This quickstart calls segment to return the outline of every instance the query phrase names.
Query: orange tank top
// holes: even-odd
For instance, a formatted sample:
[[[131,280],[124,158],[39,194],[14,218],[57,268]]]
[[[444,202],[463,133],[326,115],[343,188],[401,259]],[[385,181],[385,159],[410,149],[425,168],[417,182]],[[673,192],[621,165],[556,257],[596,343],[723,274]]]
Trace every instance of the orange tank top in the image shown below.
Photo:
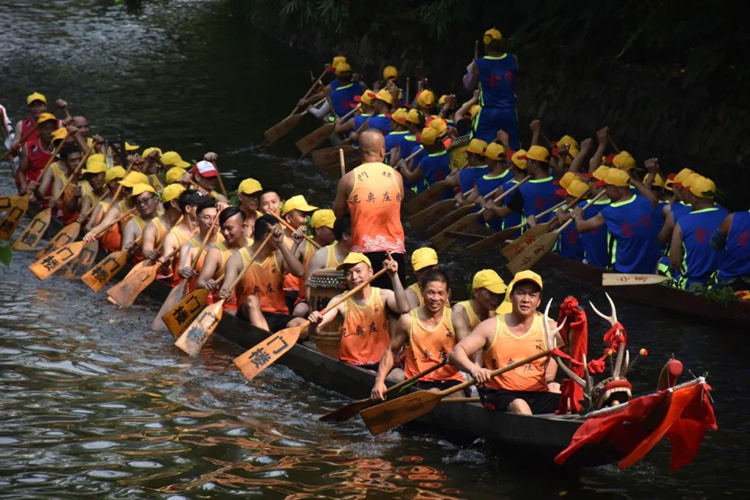
[[[412,290],[416,295],[418,299],[418,306],[420,307],[424,305],[424,299],[421,288],[418,283],[415,283],[406,288],[408,289],[406,290]]]
[[[378,162],[362,164],[353,170],[355,180],[353,188],[347,202],[351,216],[352,230],[352,238],[351,251],[361,253],[390,251],[397,253],[405,253],[404,232],[401,222],[400,213],[402,197],[395,176],[395,172],[390,166]]]
[[[443,358],[448,356],[456,344],[456,338],[452,323],[451,310],[446,307],[443,311],[442,319],[436,326],[431,329],[425,326],[419,318],[419,308],[413,309],[410,313],[410,329],[407,344],[404,349],[406,354],[404,366],[405,378],[409,378],[428,369],[441,362]],[[457,369],[449,363],[441,368],[419,379],[423,381],[463,380]]]
[[[542,315],[537,313],[528,332],[519,337],[510,332],[505,322],[505,315],[496,315],[496,331],[491,345],[482,352],[484,366],[491,370],[506,366],[547,349],[542,322]],[[522,391],[547,391],[546,377],[545,372],[549,359],[545,357],[497,376],[490,380],[485,386],[497,390]]]
[[[326,247],[327,251],[327,260],[324,269],[334,269],[343,262],[336,257],[336,242]]]
[[[196,288],[197,280],[203,265],[208,248],[204,248],[198,257],[193,268],[198,273],[187,280],[186,285],[186,294],[192,293]],[[196,237],[191,237],[189,240],[191,248],[196,250],[200,248],[202,242]],[[193,256],[188,264],[188,265],[192,265],[195,256]]]
[[[389,324],[385,305],[381,297],[381,292],[379,288],[371,287],[371,293],[369,299],[364,305],[359,305],[352,296],[344,302],[344,320],[341,335],[339,354],[339,360],[356,365],[364,365],[377,364],[390,343],[389,330]]]
[[[178,273],[179,267],[180,252],[178,251],[172,258],[172,262],[171,266],[172,272],[171,281],[171,285],[174,286],[178,285],[182,280]],[[178,248],[181,248],[183,244],[193,237],[191,234],[186,234],[185,231],[177,226],[175,226],[170,229],[169,233],[173,234],[177,239],[177,244]],[[200,240],[196,248],[200,247]]]
[[[471,330],[475,329],[482,321],[477,315],[472,306],[470,301],[468,299],[467,301],[463,301],[456,304],[462,306],[466,312],[469,321],[469,325]],[[488,318],[495,316],[495,311],[489,311]]]
[[[249,295],[253,295],[259,298],[261,311],[280,314],[288,314],[283,287],[283,273],[279,255],[274,251],[261,262],[256,261],[248,268],[239,284],[236,295],[238,304],[243,304]],[[247,246],[239,250],[243,260],[243,266],[247,264],[252,258]]]
[[[162,242],[163,244],[164,239],[169,232],[160,217],[156,216],[152,220],[157,230],[156,238],[154,244],[154,248],[161,248]]]
[[[302,262],[303,267],[305,271],[306,276],[309,265],[309,263],[315,252],[316,248],[309,242],[305,240],[304,244],[306,245],[304,250]],[[298,278],[299,288],[297,302],[305,299],[306,295],[306,288],[307,286],[305,278]],[[291,274],[286,275],[291,277]]]

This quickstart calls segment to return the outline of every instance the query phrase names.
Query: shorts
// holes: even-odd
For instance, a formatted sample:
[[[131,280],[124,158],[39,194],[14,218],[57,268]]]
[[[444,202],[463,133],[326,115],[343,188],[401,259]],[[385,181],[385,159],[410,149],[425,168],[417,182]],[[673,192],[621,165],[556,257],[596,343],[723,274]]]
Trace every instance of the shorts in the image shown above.
[[[413,387],[418,390],[429,390],[433,389],[444,390],[453,387],[462,383],[464,381],[458,380],[430,380],[428,381],[418,381]],[[470,397],[471,392],[469,387],[463,389],[464,396]]]
[[[506,411],[509,404],[516,399],[523,399],[529,406],[533,414],[553,413],[558,409],[560,400],[560,394],[556,393],[537,391],[513,391],[488,389],[484,388],[479,390],[481,401],[484,406],[491,410]]]
[[[387,252],[368,252],[363,254],[370,260],[374,273],[382,269],[382,263],[387,259]],[[406,275],[406,267],[405,256],[404,254],[392,253],[392,257],[398,264],[398,274],[402,285],[405,289]],[[392,290],[393,286],[388,273],[385,273],[372,282],[371,285],[380,288]]]
[[[262,311],[263,316],[268,324],[270,333],[273,333],[286,328],[288,323],[294,318],[292,315],[275,313]],[[245,307],[239,307],[236,317],[245,321],[249,322]]]
[[[499,108],[483,107],[475,117],[473,125],[473,137],[483,140],[489,143],[495,140],[499,129],[501,129],[508,133],[509,137],[509,144],[512,149],[516,150],[520,149],[519,133],[517,113],[515,108]]]

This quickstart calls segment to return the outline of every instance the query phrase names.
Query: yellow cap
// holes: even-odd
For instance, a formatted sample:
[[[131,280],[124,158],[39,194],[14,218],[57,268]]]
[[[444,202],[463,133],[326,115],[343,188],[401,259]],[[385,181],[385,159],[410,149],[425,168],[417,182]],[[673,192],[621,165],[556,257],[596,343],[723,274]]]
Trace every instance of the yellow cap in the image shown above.
[[[145,174],[138,172],[132,172],[128,173],[120,183],[125,187],[133,187],[137,184],[149,184],[148,178]]]
[[[390,79],[397,79],[399,75],[398,72],[397,68],[393,66],[386,66],[383,70],[382,75],[384,80],[386,81]]]
[[[430,109],[435,105],[436,99],[435,94],[430,90],[423,90],[417,94],[417,104],[422,107]]]
[[[344,74],[351,73],[352,70],[350,65],[347,62],[343,61],[335,65],[335,73],[338,77]]]
[[[180,167],[172,167],[165,173],[165,179],[167,184],[172,184],[178,182],[181,177],[187,173],[187,171]]]
[[[560,178],[559,183],[561,187],[567,189],[571,183],[572,182],[577,178],[576,174],[572,172],[567,172]]]
[[[598,179],[596,180],[604,181],[611,167],[609,167],[605,165],[600,165],[592,174],[593,178]]]
[[[426,145],[433,145],[436,141],[440,134],[438,130],[434,128],[430,127],[425,127],[422,131],[418,138],[420,143]]]
[[[138,183],[133,186],[131,197],[138,196],[146,192],[155,193],[155,189],[148,183]]]
[[[316,211],[315,211],[311,217],[310,224],[312,228],[325,227],[332,229],[334,225],[336,218],[333,210],[327,209],[321,209]]]
[[[416,272],[429,266],[433,266],[438,264],[438,256],[435,250],[430,247],[423,247],[413,251],[411,258],[412,267]]]
[[[294,210],[298,210],[302,212],[312,212],[318,209],[318,207],[312,206],[307,203],[303,195],[295,195],[286,200],[283,205],[281,213],[285,215]]]
[[[391,114],[391,119],[396,122],[402,125],[405,125],[407,121],[407,117],[408,111],[404,108],[399,108]]]
[[[428,126],[436,130],[441,134],[447,130],[447,122],[442,118],[433,115],[429,121]]]
[[[382,100],[383,101],[389,104],[389,105],[393,103],[393,96],[390,91],[386,89],[382,89],[376,93],[376,99]]]
[[[630,182],[629,176],[627,172],[623,170],[615,168],[610,168],[604,180],[606,184],[619,187],[625,187],[629,186]]]
[[[571,146],[565,159],[566,166],[572,164],[573,159],[574,159],[578,156],[579,152],[580,152],[578,148],[574,146]]]
[[[466,152],[480,155],[484,155],[487,145],[488,144],[484,141],[476,138],[471,140],[466,150]]]
[[[474,104],[476,105],[471,106],[470,111],[470,117],[473,119],[480,110],[481,108],[482,107],[478,104]]]
[[[151,154],[152,152],[157,151],[158,153],[157,157],[159,157],[162,155],[162,151],[160,148],[156,147],[149,147],[145,149],[144,150],[141,155],[144,159],[145,158]]]
[[[446,95],[441,95],[439,99],[438,100],[438,105],[442,107],[446,104],[445,103],[446,99],[450,96]]]
[[[334,57],[331,64],[334,68],[340,63],[345,62],[347,62],[347,58],[343,55],[339,55]]]
[[[501,160],[505,158],[505,150],[504,146],[498,143],[493,142],[487,145],[485,152],[485,156],[490,159],[495,160]]]
[[[247,178],[241,182],[238,188],[238,192],[243,194],[250,195],[262,191],[263,189],[259,181],[252,178]]]
[[[37,92],[33,92],[33,93],[27,96],[27,105],[29,105],[33,102],[39,100],[37,101],[41,101],[46,104],[47,102],[46,97],[42,94]]]
[[[545,147],[537,145],[532,145],[529,149],[526,154],[526,159],[529,159],[542,162],[549,162],[549,151]]]
[[[54,120],[56,121],[57,119],[53,114],[46,112],[42,113],[41,113],[37,120],[37,125],[41,125],[43,123],[47,121]]]
[[[509,295],[506,291],[506,298],[502,301],[500,305],[496,310],[496,315],[503,315],[512,312],[512,304],[509,299]],[[510,288],[507,289],[510,290]]]
[[[543,284],[542,279],[540,275],[530,270],[526,270],[517,272],[509,286],[508,297],[512,294],[512,290],[515,285],[523,281],[531,281],[535,283],[543,290]]]
[[[353,97],[355,102],[360,102],[368,106],[372,106],[373,102],[377,96],[377,94],[370,90],[366,90],[362,95]]]
[[[90,165],[91,163],[100,162],[106,162],[106,159],[103,153],[95,153],[90,155],[89,156],[86,161],[86,166]]]
[[[357,263],[363,262],[372,269],[370,259],[361,253],[354,252],[350,252],[342,263],[337,266],[336,270],[341,270],[349,266],[359,264]]]
[[[674,176],[674,183],[682,183],[682,181],[695,172],[688,168],[684,168]]]
[[[57,129],[52,132],[52,140],[53,142],[66,140],[69,134],[67,129],[63,127]]]
[[[107,170],[105,177],[105,182],[107,183],[115,179],[120,179],[125,177],[126,173],[124,168],[120,166],[115,166]]]
[[[612,158],[612,163],[615,167],[626,170],[630,170],[635,168],[636,164],[635,160],[629,152],[623,150]]]
[[[503,280],[494,270],[489,269],[485,269],[476,273],[473,278],[472,285],[472,289],[486,288],[491,292],[497,294],[501,294],[506,292],[507,287]]]
[[[521,170],[526,170],[527,167],[526,162],[526,150],[521,149],[512,154],[511,160],[513,164]]]
[[[664,188],[665,186],[665,182],[663,178],[660,173],[657,173],[654,177],[653,184],[651,185],[658,187],[660,187]],[[642,182],[644,182],[645,184],[646,178],[649,176],[648,172],[644,177]]]
[[[125,150],[128,151],[137,151],[140,147],[139,145],[131,144],[126,141],[125,144]]]
[[[579,198],[584,196],[588,192],[589,188],[588,184],[576,178],[575,177],[565,189],[567,193],[575,198]]]
[[[700,175],[700,174],[693,172],[685,177],[682,181],[681,185],[685,188],[689,188],[694,181],[701,176]]]
[[[568,135],[564,135],[564,136],[560,138],[557,142],[558,147],[562,145],[567,145],[572,148],[572,147],[579,148],[579,144],[572,136]]]
[[[421,123],[422,119],[422,113],[418,110],[416,108],[412,108],[414,109],[409,110],[406,117],[407,121],[418,125]]]
[[[162,164],[166,166],[177,166],[186,169],[191,166],[188,162],[184,161],[178,153],[174,151],[167,151],[162,154],[160,159]]]
[[[87,160],[86,166],[81,172],[81,174],[96,174],[100,173],[107,172],[107,168],[105,163],[100,160],[89,162]]]
[[[185,187],[180,184],[168,184],[165,188],[162,194],[161,199],[162,202],[168,202],[173,200],[179,197],[186,189]]]
[[[716,184],[710,179],[700,175],[693,179],[692,179],[689,187],[690,191],[694,196],[705,199],[713,199],[716,192]]]
[[[502,36],[501,32],[495,28],[491,28],[485,32],[483,37],[483,41],[485,45],[489,45],[492,41],[501,40]]]

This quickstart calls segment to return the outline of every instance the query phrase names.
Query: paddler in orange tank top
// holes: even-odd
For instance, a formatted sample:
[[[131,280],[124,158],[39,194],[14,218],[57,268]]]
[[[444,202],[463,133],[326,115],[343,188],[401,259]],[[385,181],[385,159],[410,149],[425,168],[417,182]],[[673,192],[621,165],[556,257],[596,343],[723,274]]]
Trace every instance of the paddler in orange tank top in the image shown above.
[[[105,174],[105,186],[106,190],[104,195],[100,197],[85,226],[86,235],[100,223],[112,204],[114,195],[120,182],[125,176],[125,169],[120,166],[109,168]]]
[[[268,213],[256,220],[254,232],[256,239],[250,247],[245,247],[230,257],[225,267],[225,279],[219,294],[221,299],[228,299],[231,293],[228,287],[244,269],[244,274],[235,292],[239,306],[237,317],[248,321],[254,326],[273,332],[304,322],[301,318],[293,318],[289,313],[286,303],[282,284],[285,274],[290,273],[296,276],[304,276],[304,270],[300,261],[296,259],[284,242],[284,234],[276,218]],[[271,240],[258,252],[262,242],[270,230],[273,235]],[[245,267],[257,252],[257,256],[246,271]]]
[[[219,222],[220,232],[223,237],[224,241],[217,243],[208,250],[196,283],[197,288],[209,289],[212,293],[209,299],[217,299],[220,286],[216,281],[224,275],[226,263],[232,255],[253,242],[245,236],[244,225],[244,213],[237,207],[232,206],[226,208],[219,213]],[[237,310],[236,294],[234,294],[224,302],[224,310],[234,315]]]
[[[478,272],[473,276],[471,297],[469,300],[458,302],[452,308],[456,323],[462,331],[471,332],[483,321],[494,315],[503,298],[503,294],[507,292],[507,287],[501,277],[494,270],[486,269]],[[482,357],[476,355],[477,360]]]
[[[246,178],[238,185],[238,199],[240,203],[240,208],[245,216],[245,229],[247,238],[253,238],[254,223],[258,215],[260,204],[260,197],[263,190],[262,185],[256,180],[252,178]]]
[[[83,224],[89,216],[90,209],[97,204],[106,191],[105,183],[106,183],[107,168],[103,161],[99,160],[97,161],[87,162],[86,166],[81,172],[82,181],[76,187],[72,199],[65,207],[65,211],[69,213],[76,213],[76,221]]]
[[[132,208],[136,208],[135,199],[131,196],[135,185],[142,184],[148,185],[148,178],[140,172],[129,172],[126,176],[123,167],[114,167],[109,170],[116,173],[112,175],[123,175],[122,180],[116,181],[118,186],[122,186],[118,200],[110,200],[107,207],[101,207],[98,217],[102,219],[83,236],[83,242],[93,241],[96,233],[109,226],[123,214]],[[122,241],[125,227],[130,217],[124,219],[119,223],[112,226],[100,238],[101,247],[108,251],[115,251],[123,248]]]
[[[421,285],[421,279],[424,273],[437,267],[439,262],[437,254],[434,249],[427,247],[423,247],[416,250],[412,253],[411,260],[412,267],[414,271],[416,279],[415,283],[406,288],[406,294],[411,310],[424,305],[424,300]]]
[[[196,215],[196,222],[199,230],[198,234],[187,240],[180,248],[179,257],[178,275],[182,278],[188,280],[186,286],[186,294],[192,293],[196,289],[196,285],[208,253],[211,247],[224,240],[218,232],[220,226],[212,224],[219,215],[214,198],[203,196],[197,206]],[[193,268],[193,266],[198,250],[207,236],[208,240]],[[211,235],[208,234],[211,229]]]
[[[390,343],[390,349],[385,350],[379,364],[377,376],[370,396],[377,401],[385,399],[386,386],[385,381],[388,375],[400,381],[414,376],[438,364],[449,355],[458,341],[463,340],[455,326],[449,306],[450,284],[448,276],[440,269],[430,269],[423,274],[420,282],[424,297],[424,304],[403,315],[394,329]],[[464,381],[458,370],[450,364],[446,365],[420,378],[415,385],[416,389],[438,391],[454,386]],[[399,355],[403,347],[405,352],[404,369],[394,368],[394,361]],[[466,330],[462,335],[469,335]],[[460,396],[456,392],[453,397]]]
[[[408,302],[398,274],[398,262],[392,259],[387,259],[382,263],[388,270],[387,274],[393,290],[374,287],[369,284],[356,294],[323,315],[314,310],[308,318],[311,323],[311,329],[319,329],[339,315],[343,318],[339,355],[339,360],[368,369],[376,371],[383,354],[390,344],[389,327],[389,311],[396,315],[406,314],[409,310]],[[371,261],[361,253],[351,252],[337,269],[344,270],[348,289],[353,289],[373,276]],[[331,299],[336,300],[340,295]]]
[[[161,256],[157,261],[161,264],[169,264],[169,270],[164,273],[165,276],[170,275],[172,276],[171,286],[176,286],[182,280],[177,272],[180,257],[179,253],[175,254],[172,258],[171,264],[165,261],[163,258],[179,248],[199,232],[198,219],[197,213],[199,208],[204,202],[211,200],[215,206],[216,200],[209,196],[202,195],[197,190],[185,190],[184,186],[178,185],[167,186],[164,191],[165,194],[172,189],[180,191],[177,201],[182,217],[180,221],[172,227],[166,235],[160,252]]]
[[[135,241],[143,232],[148,223],[157,217],[157,211],[159,198],[152,186],[149,184],[136,184],[133,188],[130,198],[137,210],[136,214],[125,224],[122,234],[122,238],[121,249],[127,249],[136,260],[140,260],[144,257],[142,249],[142,244],[139,246],[135,244]]]
[[[185,188],[178,184],[174,184],[167,187],[162,194],[160,200],[164,210],[163,214],[157,216],[151,219],[145,226],[143,230],[143,238],[141,243],[142,253],[144,257],[153,261],[157,259],[160,253],[164,254],[161,250],[162,244],[179,219],[183,218],[183,214],[178,200],[181,195],[186,192]]]
[[[283,220],[294,230],[292,231],[285,227],[282,229],[291,247],[292,254],[304,265],[305,253],[308,243],[304,237],[307,233],[307,225],[310,215],[319,209],[317,207],[309,205],[303,195],[296,195],[287,199],[282,206],[281,212]],[[300,293],[300,278],[287,273],[284,278],[283,286],[286,298],[288,309],[293,312]],[[306,304],[302,304],[301,308],[295,316],[305,316],[308,311]],[[308,259],[312,256],[310,252]]]
[[[352,222],[352,251],[365,254],[371,261],[380,262],[386,259],[387,252],[391,252],[391,257],[397,261],[401,280],[405,281],[405,239],[400,214],[404,191],[402,175],[391,167],[382,163],[385,155],[385,139],[378,129],[368,129],[361,133],[359,139],[359,152],[363,163],[343,176],[339,182],[333,209],[337,217],[343,217],[349,211]],[[373,285],[383,288],[389,288],[392,284],[385,276],[381,276]]]
[[[451,355],[451,362],[460,369],[467,372],[486,387],[480,390],[483,404],[489,409],[529,415],[554,412],[559,406],[559,384],[554,382],[558,366],[547,357],[542,358],[495,377],[490,376],[490,371],[524,359],[551,348],[546,342],[543,321],[549,321],[550,329],[554,330],[557,325],[536,311],[541,302],[542,278],[532,271],[522,271],[516,274],[510,286],[510,298],[513,310],[509,313],[497,315],[481,323],[468,337],[457,344]],[[472,361],[473,356],[481,350],[484,367]],[[556,340],[558,346],[564,345],[558,334]]]
[[[306,275],[306,281],[317,271],[324,269],[335,269],[344,261],[350,250],[351,232],[351,222],[350,217],[336,217],[333,228],[333,234],[336,241],[329,245],[315,251],[308,265]],[[309,302],[309,288],[306,286],[306,297]]]

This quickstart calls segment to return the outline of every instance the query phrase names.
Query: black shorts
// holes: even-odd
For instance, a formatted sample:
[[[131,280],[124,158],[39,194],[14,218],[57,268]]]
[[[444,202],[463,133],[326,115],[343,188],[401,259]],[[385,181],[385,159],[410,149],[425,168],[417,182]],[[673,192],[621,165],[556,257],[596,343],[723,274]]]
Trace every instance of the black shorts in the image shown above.
[[[383,262],[387,259],[387,252],[370,252],[364,254],[370,261],[372,266],[373,272],[379,271],[382,267]],[[392,257],[398,264],[398,274],[402,285],[405,289],[406,272],[405,274],[406,266],[405,255],[403,254],[392,253]],[[372,282],[372,286],[392,290],[393,286],[388,273],[384,273],[384,274]]]
[[[418,390],[429,390],[433,389],[444,390],[453,387],[462,383],[462,381],[458,380],[445,380],[443,381],[433,380],[431,381],[418,381],[413,387]],[[471,393],[469,386],[462,391],[468,397]]]
[[[523,399],[529,406],[533,414],[553,413],[558,409],[560,400],[560,394],[556,393],[536,391],[518,391],[496,390],[484,388],[479,390],[482,403],[485,407],[491,410],[506,411],[509,404],[516,399]]]
[[[265,319],[268,324],[270,333],[274,333],[287,327],[286,326],[294,317],[288,314],[281,314],[269,312],[262,312]],[[249,319],[245,307],[239,307],[236,317],[249,323]]]

